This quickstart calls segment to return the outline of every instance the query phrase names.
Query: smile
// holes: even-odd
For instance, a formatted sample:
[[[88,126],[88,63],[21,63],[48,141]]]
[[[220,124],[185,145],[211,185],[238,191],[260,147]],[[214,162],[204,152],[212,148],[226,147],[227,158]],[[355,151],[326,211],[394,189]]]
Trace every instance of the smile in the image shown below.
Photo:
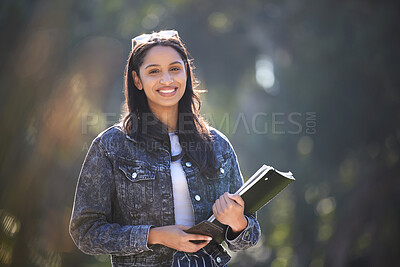
[[[175,94],[178,88],[177,87],[173,88],[169,87],[170,88],[163,88],[157,89],[157,91],[160,95],[165,96],[171,96]]]

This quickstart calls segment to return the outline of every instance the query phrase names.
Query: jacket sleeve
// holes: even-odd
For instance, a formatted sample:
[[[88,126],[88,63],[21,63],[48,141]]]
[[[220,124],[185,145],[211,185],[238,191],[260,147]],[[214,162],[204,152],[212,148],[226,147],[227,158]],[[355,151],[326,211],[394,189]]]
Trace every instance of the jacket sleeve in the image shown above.
[[[131,255],[150,250],[147,245],[149,229],[151,225],[121,225],[116,223],[112,223],[112,199],[114,184],[112,163],[107,156],[106,152],[98,137],[92,143],[82,167],[76,189],[73,209],[69,228],[70,234],[74,242],[81,251],[87,254],[111,254],[120,256],[127,255]]]
[[[231,229],[228,225],[225,235],[225,240],[230,250],[235,251],[243,250],[256,245],[259,239],[261,232],[256,213],[249,216],[245,215],[248,222],[247,226],[240,234],[234,237]],[[231,156],[232,163],[231,174],[230,193],[235,193],[243,184],[243,178],[239,166],[236,154],[231,145],[232,157]]]

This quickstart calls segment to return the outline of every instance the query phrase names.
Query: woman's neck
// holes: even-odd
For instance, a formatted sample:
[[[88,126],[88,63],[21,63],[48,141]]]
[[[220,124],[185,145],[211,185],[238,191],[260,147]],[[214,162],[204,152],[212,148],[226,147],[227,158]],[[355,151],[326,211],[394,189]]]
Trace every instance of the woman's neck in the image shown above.
[[[161,110],[157,109],[150,109],[153,113],[163,124],[167,125],[168,129],[168,132],[173,132],[177,130],[178,114],[178,106],[174,107],[171,107],[165,108]]]

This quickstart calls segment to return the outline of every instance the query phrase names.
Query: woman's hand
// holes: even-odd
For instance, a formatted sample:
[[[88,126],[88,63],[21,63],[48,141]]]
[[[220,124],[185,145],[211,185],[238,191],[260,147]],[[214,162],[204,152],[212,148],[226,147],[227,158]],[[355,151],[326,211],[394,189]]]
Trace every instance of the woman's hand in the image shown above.
[[[212,208],[216,219],[223,224],[229,225],[234,233],[238,233],[247,227],[247,220],[244,215],[244,202],[242,198],[238,195],[230,194],[225,192],[219,199],[218,198]]]
[[[212,239],[211,237],[205,235],[191,234],[183,232],[191,227],[188,226],[180,225],[169,225],[171,226],[155,227],[150,229],[149,233],[148,244],[161,244],[176,250],[186,252],[193,253],[199,250],[208,244]],[[195,240],[206,241],[198,244],[189,241],[191,240]]]

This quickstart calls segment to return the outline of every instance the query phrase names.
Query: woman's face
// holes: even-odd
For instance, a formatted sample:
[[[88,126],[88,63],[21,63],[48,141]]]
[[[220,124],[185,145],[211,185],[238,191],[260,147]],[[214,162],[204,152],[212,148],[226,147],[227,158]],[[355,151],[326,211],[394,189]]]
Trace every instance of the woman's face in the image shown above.
[[[172,108],[177,110],[179,101],[182,97],[185,91],[187,78],[185,64],[184,62],[176,50],[168,46],[155,46],[148,50],[143,63],[139,68],[140,80],[135,71],[132,72],[136,87],[140,90],[144,90],[150,108],[153,113],[158,114],[161,112],[169,112]]]

